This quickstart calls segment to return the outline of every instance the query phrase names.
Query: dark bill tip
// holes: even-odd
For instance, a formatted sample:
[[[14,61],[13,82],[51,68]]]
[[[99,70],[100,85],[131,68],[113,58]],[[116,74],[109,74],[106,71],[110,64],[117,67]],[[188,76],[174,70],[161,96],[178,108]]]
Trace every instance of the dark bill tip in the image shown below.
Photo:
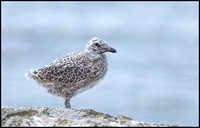
[[[114,48],[110,48],[110,52],[115,53],[117,52]]]

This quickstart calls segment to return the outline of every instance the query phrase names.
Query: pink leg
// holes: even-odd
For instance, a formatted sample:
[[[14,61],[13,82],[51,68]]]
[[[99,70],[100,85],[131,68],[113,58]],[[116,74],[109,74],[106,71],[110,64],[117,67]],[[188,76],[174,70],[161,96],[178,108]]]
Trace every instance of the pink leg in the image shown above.
[[[70,98],[67,98],[65,101],[65,107],[67,108],[71,108],[70,102]]]

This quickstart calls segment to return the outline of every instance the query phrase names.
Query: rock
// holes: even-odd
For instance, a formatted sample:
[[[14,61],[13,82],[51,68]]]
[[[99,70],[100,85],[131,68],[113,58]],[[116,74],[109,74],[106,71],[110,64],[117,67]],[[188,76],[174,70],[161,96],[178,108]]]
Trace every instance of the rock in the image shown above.
[[[117,115],[116,117],[106,114],[94,111],[95,110],[89,109],[83,109],[77,110],[79,109],[59,108],[38,107],[28,106],[5,106],[1,108],[1,126],[7,127],[32,126],[51,126],[49,127],[56,126],[56,127],[63,126],[88,126],[93,127],[97,126],[97,127],[118,126],[132,126],[145,127],[143,126],[150,127],[148,126],[157,127],[164,127],[173,126],[175,125],[163,124],[158,124],[139,122],[132,119],[128,117],[126,117],[122,115]]]

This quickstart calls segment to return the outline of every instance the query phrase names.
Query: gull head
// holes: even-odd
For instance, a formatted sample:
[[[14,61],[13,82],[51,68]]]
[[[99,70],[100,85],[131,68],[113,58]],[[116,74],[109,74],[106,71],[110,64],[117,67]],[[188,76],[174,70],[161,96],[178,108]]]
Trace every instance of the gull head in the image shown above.
[[[113,48],[107,45],[107,44],[104,40],[94,37],[96,38],[92,38],[88,43],[86,49],[87,51],[95,54],[102,54],[106,52],[110,52],[114,53],[118,52]]]

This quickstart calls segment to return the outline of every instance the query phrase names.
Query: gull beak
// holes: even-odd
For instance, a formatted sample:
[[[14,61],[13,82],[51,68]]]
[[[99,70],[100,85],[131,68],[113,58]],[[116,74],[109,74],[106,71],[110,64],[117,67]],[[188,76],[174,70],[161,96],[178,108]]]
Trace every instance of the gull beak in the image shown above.
[[[114,53],[118,52],[113,48],[111,47],[110,46],[108,51]]]
[[[104,48],[103,48],[100,50],[99,51],[100,54],[107,52],[117,53],[115,52],[117,52],[114,48],[107,46]]]

